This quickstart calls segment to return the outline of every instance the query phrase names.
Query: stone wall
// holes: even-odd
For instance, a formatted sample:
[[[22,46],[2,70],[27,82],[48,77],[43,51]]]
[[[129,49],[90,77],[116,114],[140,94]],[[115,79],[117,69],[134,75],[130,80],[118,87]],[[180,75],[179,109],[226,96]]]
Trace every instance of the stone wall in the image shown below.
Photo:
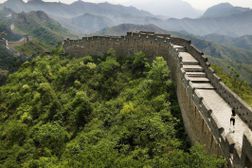
[[[248,133],[244,134],[242,149],[239,149],[239,146],[235,146],[232,138],[223,134],[224,129],[218,121],[212,111],[207,105],[202,97],[196,92],[191,83],[185,76],[185,72],[182,67],[181,59],[178,56],[179,52],[184,50],[192,55],[199,63],[202,66],[207,77],[218,93],[231,107],[235,108],[240,118],[252,129],[252,109],[245,103],[234,93],[221,82],[221,79],[215,74],[214,70],[210,68],[210,64],[202,52],[192,45],[190,41],[164,34],[156,34],[153,32],[140,32],[138,33],[128,32],[126,36],[117,37],[107,36],[101,36],[85,37],[80,40],[72,40],[68,39],[64,41],[63,46],[65,53],[73,56],[96,55],[103,55],[108,49],[112,48],[116,51],[116,55],[129,56],[135,52],[140,51],[144,51],[148,57],[153,58],[158,55],[162,55],[166,60],[171,71],[172,78],[176,85],[178,99],[182,114],[186,130],[193,144],[199,142],[204,145],[209,152],[219,155],[224,155],[228,160],[230,167],[250,167],[252,162],[252,136]]]
[[[9,41],[8,44],[9,49],[10,48],[14,48],[18,46],[23,45],[29,42],[30,41],[32,41],[32,36],[24,36],[24,37],[17,41]]]

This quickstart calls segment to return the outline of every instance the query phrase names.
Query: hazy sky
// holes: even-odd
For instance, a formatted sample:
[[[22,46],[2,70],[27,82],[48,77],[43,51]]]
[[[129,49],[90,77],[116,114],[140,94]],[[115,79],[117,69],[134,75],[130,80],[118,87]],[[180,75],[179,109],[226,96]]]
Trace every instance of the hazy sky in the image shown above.
[[[236,6],[239,6],[248,7],[252,8],[252,0],[183,0],[191,4],[191,6],[192,6],[197,9],[204,10],[213,5],[224,2],[228,2]],[[101,2],[105,2],[105,1],[116,4],[131,5],[136,6],[136,7],[141,9],[142,7],[144,10],[146,3],[146,1],[151,5],[152,2],[153,5],[157,4],[168,5],[171,3],[176,3],[174,2],[179,0],[177,0],[85,0],[83,1],[89,2],[93,2],[97,3]],[[56,1],[56,2],[60,1],[64,3],[71,3],[76,0],[43,0],[46,1]],[[5,0],[0,0],[0,2],[3,2],[7,0]]]

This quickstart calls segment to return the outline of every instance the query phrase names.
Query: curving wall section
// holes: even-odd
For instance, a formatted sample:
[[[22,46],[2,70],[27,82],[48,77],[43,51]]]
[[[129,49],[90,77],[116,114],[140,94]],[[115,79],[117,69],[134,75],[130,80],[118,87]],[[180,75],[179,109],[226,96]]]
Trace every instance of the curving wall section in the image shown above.
[[[171,71],[172,77],[176,85],[178,98],[186,130],[190,138],[192,143],[199,143],[204,144],[206,149],[213,154],[222,155],[226,157],[230,167],[252,167],[252,109],[225,85],[210,66],[207,57],[200,51],[192,45],[190,41],[179,38],[173,37],[167,34],[156,34],[153,32],[137,32],[139,33],[128,32],[126,36],[117,37],[109,36],[102,36],[84,37],[79,40],[72,40],[68,39],[64,41],[63,46],[65,53],[73,56],[96,55],[102,56],[108,49],[112,48],[116,51],[117,55],[125,56],[126,55],[130,56],[133,52],[141,51],[145,52],[148,57],[152,58],[158,55],[162,55],[166,60]],[[230,124],[229,120],[231,115],[231,108],[235,108],[237,115],[235,132],[230,131]]]

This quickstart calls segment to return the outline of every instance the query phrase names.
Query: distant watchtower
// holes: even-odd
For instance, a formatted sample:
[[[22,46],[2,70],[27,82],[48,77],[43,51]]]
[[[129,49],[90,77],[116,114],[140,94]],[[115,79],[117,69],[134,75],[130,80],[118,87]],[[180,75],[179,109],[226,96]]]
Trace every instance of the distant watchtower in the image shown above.
[[[32,36],[26,35],[24,36],[25,42],[33,41],[32,40]]]
[[[5,32],[0,32],[0,46],[8,47],[8,40],[7,40],[4,38],[2,37],[7,35],[6,34]]]

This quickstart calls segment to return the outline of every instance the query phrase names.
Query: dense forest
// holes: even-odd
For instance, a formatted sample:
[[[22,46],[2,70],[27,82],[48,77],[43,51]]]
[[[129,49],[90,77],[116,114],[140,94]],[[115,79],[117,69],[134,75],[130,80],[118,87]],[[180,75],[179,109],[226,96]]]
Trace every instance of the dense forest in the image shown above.
[[[24,57],[18,57],[14,56],[14,55],[11,51],[7,49],[3,46],[0,45],[0,86],[4,83],[7,78],[7,77],[10,71],[11,72],[16,71],[21,64],[28,58]]]
[[[155,167],[208,168],[221,167],[225,164],[224,160],[207,154],[200,145],[190,147],[187,142],[173,83],[170,78],[170,72],[166,62],[160,55],[153,60],[148,60],[143,53],[139,52],[129,57],[117,57],[111,49],[103,57],[85,56],[76,58],[60,55],[60,48],[49,55],[42,55],[24,63],[18,71],[9,75],[6,84],[0,86],[0,167],[6,168],[11,167],[112,167]]]

